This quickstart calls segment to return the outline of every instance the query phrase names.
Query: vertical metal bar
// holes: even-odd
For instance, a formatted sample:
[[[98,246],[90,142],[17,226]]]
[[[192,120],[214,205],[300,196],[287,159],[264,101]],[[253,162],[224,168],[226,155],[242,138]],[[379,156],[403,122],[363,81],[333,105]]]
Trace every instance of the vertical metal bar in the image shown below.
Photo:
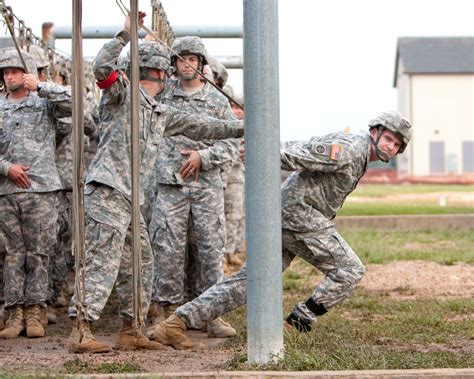
[[[72,110],[73,132],[73,235],[74,246],[73,247],[75,259],[75,268],[76,272],[75,281],[77,300],[78,319],[86,319],[86,314],[84,294],[85,280],[84,276],[85,254],[85,232],[84,201],[83,192],[84,188],[83,171],[84,141],[83,92],[84,85],[83,80],[83,66],[82,37],[82,0],[73,0],[73,8],[72,23],[73,27],[72,50],[72,95],[73,105]]]
[[[248,362],[252,364],[263,364],[283,357],[281,253],[280,159],[279,106],[278,0],[244,0],[244,77],[246,141],[246,226],[247,260]]]
[[[130,85],[131,89],[131,156],[132,192],[132,231],[133,281],[133,299],[134,317],[133,324],[136,331],[139,329],[142,318],[141,315],[141,256],[140,233],[140,216],[139,195],[140,187],[139,146],[139,71],[138,46],[138,0],[130,0],[131,36],[130,60],[131,62],[131,81]]]

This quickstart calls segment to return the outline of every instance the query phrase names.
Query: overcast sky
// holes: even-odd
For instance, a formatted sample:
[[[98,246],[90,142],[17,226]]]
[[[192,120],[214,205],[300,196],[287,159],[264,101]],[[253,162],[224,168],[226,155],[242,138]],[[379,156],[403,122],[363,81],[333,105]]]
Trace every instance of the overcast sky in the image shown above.
[[[397,109],[397,98],[393,83],[397,38],[404,36],[474,36],[473,0],[344,0],[318,1],[312,0],[279,0],[279,9],[281,140],[300,140],[349,127],[353,133],[366,128],[367,121],[382,110]],[[242,25],[243,4],[241,0],[161,0],[171,25]],[[41,22],[52,21],[59,26],[71,25],[72,0],[6,0],[7,5],[40,37]],[[83,0],[83,25],[95,26],[104,25],[123,25],[123,17],[114,0]],[[211,55],[241,55],[243,47],[242,40],[208,40],[205,43]],[[243,88],[243,76],[241,70],[231,70],[229,83],[239,91]],[[105,40],[93,41],[84,41],[84,54],[94,56]],[[150,0],[139,0],[140,7],[151,16]],[[57,41],[57,47],[70,53],[70,41]]]

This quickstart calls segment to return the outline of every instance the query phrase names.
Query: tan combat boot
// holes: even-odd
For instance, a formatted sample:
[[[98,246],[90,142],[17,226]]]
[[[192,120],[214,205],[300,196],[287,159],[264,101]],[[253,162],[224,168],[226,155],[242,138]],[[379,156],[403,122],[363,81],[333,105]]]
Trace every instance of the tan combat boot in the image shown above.
[[[187,338],[184,332],[186,329],[185,323],[177,316],[174,314],[157,325],[150,327],[146,334],[148,338],[158,341],[164,345],[171,346],[177,350],[194,350],[203,349],[205,346],[201,343],[192,341]]]
[[[0,338],[5,339],[17,338],[20,334],[25,328],[24,314],[22,305],[13,305],[9,310],[10,315],[5,325],[5,329],[0,332]]]
[[[70,353],[103,353],[108,352],[112,350],[111,346],[105,343],[98,342],[92,334],[90,330],[89,325],[86,320],[79,320],[75,319],[73,322],[73,326],[71,334],[69,338],[69,349],[68,347]]]
[[[145,336],[140,329],[136,334],[131,320],[123,320],[123,324],[118,334],[115,347],[114,348],[118,350],[167,350],[168,348],[160,343],[155,341],[152,341]]]
[[[38,304],[34,304],[36,305],[31,305],[26,308],[25,314],[26,330],[28,338],[35,338],[44,337],[45,333],[41,320],[45,317],[46,309]]]
[[[223,338],[235,336],[237,333],[235,329],[227,322],[220,318],[217,318],[211,322],[207,324],[207,331],[208,337],[213,338]]]
[[[178,304],[171,304],[169,305],[163,306],[164,314],[164,320],[165,320],[171,316],[172,315],[173,315],[176,310],[179,306]]]
[[[153,325],[163,321],[165,320],[164,313],[164,307],[163,307],[156,303],[151,303],[149,309],[147,316],[148,321]]]

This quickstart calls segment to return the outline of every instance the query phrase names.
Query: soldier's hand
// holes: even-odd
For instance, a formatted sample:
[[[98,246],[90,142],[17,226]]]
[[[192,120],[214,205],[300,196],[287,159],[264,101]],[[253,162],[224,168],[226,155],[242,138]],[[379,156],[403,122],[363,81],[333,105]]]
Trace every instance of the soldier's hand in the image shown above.
[[[242,162],[245,162],[245,140],[243,139],[240,141],[241,145],[239,151],[239,155]]]
[[[37,87],[40,82],[36,75],[32,74],[24,74],[23,77],[23,82],[24,88],[30,91],[37,91]]]
[[[25,173],[31,168],[23,165],[13,164],[10,168],[8,172],[8,178],[12,181],[19,187],[26,189],[30,187],[30,181],[27,174]]]
[[[144,24],[144,18],[146,17],[146,13],[141,11],[139,11],[138,14],[138,29],[142,29],[141,28]],[[124,26],[124,30],[129,33],[130,33],[131,27],[131,21],[130,16],[129,14],[126,18]]]
[[[199,179],[199,175],[201,167],[201,158],[198,152],[193,150],[184,150],[180,153],[189,157],[183,164],[180,169],[179,172],[184,181],[185,180],[193,176],[197,182]]]

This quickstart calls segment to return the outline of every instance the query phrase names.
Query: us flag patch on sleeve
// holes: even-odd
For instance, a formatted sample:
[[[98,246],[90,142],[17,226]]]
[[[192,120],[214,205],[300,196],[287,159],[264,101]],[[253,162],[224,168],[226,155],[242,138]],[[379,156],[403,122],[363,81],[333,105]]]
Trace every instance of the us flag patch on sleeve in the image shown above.
[[[338,161],[341,159],[342,149],[341,145],[339,144],[331,144],[330,151],[330,159],[333,160]]]

